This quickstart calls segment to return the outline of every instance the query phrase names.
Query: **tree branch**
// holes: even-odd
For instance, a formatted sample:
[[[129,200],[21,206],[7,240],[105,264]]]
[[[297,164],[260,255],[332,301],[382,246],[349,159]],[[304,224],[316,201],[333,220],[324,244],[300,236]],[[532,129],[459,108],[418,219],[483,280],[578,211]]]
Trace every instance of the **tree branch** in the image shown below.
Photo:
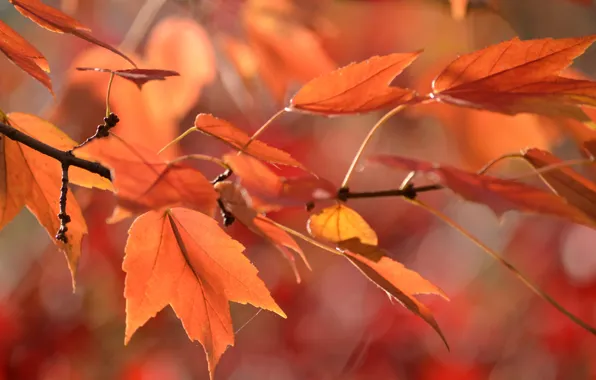
[[[399,189],[382,190],[378,191],[364,192],[350,192],[349,189],[345,188],[346,190],[338,192],[338,199],[344,201],[349,199],[366,198],[388,197],[395,196],[405,197],[407,198],[414,199],[418,193],[439,190],[444,188],[444,186],[439,184],[432,184],[434,185],[417,186],[409,185]]]
[[[111,180],[110,170],[99,163],[76,157],[69,151],[60,150],[44,143],[20,131],[5,123],[0,123],[0,133],[13,140],[23,144],[41,153],[58,161],[63,165],[78,167],[92,173],[94,173]]]

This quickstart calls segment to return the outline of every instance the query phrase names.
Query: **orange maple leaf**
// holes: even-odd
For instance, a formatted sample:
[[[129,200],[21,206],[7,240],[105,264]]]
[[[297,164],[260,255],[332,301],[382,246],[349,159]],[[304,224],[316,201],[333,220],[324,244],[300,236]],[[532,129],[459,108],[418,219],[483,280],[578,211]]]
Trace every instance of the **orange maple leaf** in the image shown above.
[[[106,43],[99,40],[90,34],[90,29],[75,19],[60,11],[43,3],[39,0],[9,0],[20,13],[42,27],[54,32],[71,34],[99,46],[109,50],[119,55],[135,66],[137,65],[128,57],[117,49]]]
[[[596,107],[596,82],[581,80],[559,76],[560,72],[566,68],[596,40],[596,35],[587,37],[560,39],[542,39],[521,41],[517,38],[459,57],[447,66],[433,82],[431,97],[443,102],[461,106],[488,110],[512,115],[520,113],[535,113],[550,116],[562,116],[575,118],[581,120],[589,120],[578,105],[587,105]]]
[[[397,106],[413,99],[416,94],[413,90],[390,86],[392,80],[414,61],[422,52],[411,53],[397,53],[385,56],[376,56],[362,62],[351,64],[316,78],[312,80],[302,87],[290,101],[290,109],[327,114],[347,114],[368,112],[384,108]]]
[[[126,309],[126,332],[125,343],[128,343],[135,331],[169,304],[181,321],[190,339],[199,341],[205,349],[211,379],[219,359],[228,347],[234,344],[234,332],[229,307],[229,301],[244,304],[249,303],[257,307],[272,311],[285,318],[285,314],[272,298],[264,283],[257,276],[257,270],[242,253],[244,247],[225,233],[212,218],[198,212],[182,208],[175,208],[164,212],[151,211],[137,218],[130,228],[125,251],[123,269],[126,273],[125,287]]]

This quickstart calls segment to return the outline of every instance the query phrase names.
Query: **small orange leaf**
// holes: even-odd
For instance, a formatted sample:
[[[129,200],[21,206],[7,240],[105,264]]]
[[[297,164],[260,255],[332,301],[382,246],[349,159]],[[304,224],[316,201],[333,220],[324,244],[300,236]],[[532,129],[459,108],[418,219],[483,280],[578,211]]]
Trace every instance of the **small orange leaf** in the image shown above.
[[[246,150],[242,150],[251,138],[245,132],[237,128],[228,122],[208,114],[198,114],[195,120],[194,126],[189,129],[166,146],[162,150],[177,142],[188,134],[195,131],[199,131],[205,134],[216,138],[230,146],[264,161],[269,162],[298,167],[304,167],[287,153],[257,140],[251,142]]]
[[[44,4],[39,0],[9,0],[20,13],[42,27],[57,33],[68,33],[109,50],[119,55],[135,66],[134,62],[120,51],[108,44],[97,39],[90,34],[90,29],[79,22],[75,19],[67,15],[59,10]]]
[[[428,323],[439,335],[449,350],[448,344],[444,336],[432,314],[428,308],[418,301],[414,296],[416,294],[436,294],[448,300],[444,292],[415,272],[404,267],[401,263],[394,261],[387,257],[383,257],[377,262],[372,261],[362,256],[346,250],[344,253],[345,257],[361,271],[367,278],[387,292],[391,298],[398,300],[402,305]]]
[[[225,233],[212,218],[198,212],[182,208],[175,208],[164,212],[150,211],[137,218],[131,226],[125,250],[123,269],[126,273],[125,287],[126,309],[126,326],[125,343],[129,342],[133,334],[151,318],[168,305],[172,307],[190,339],[201,343],[205,349],[211,380],[218,361],[227,348],[234,344],[234,332],[228,302],[252,305],[272,311],[285,318],[285,314],[272,298],[264,283],[257,277],[257,270],[243,254],[244,247]]]
[[[0,21],[0,50],[14,63],[28,74],[37,80],[49,90],[53,95],[53,92],[50,78],[47,73],[49,69],[48,63],[44,56],[31,44],[2,21]]]
[[[290,250],[299,255],[309,270],[311,268],[301,248],[290,235],[275,225],[266,217],[258,214],[256,210],[253,209],[251,200],[246,194],[241,187],[229,181],[224,181],[218,183],[214,186],[219,195],[227,211],[231,212],[235,218],[253,232],[263,238],[276,247],[288,261],[294,273],[297,282],[301,283],[301,278],[296,265],[294,255]]]
[[[341,203],[326,208],[316,214],[311,215],[308,221],[307,226],[309,233],[316,238],[321,238],[336,243],[348,240],[354,238],[359,238],[362,243],[372,245],[377,245],[378,241],[377,235],[368,224],[357,212]]]
[[[557,169],[539,174],[553,190],[557,194],[563,198],[571,205],[575,206],[589,216],[596,224],[596,184],[590,181],[569,167],[561,167]],[[523,154],[524,158],[533,166],[538,169],[550,165],[561,163],[562,161],[550,153],[539,149],[528,149]]]
[[[592,227],[596,225],[586,214],[556,195],[529,185],[512,180],[503,179],[464,171],[447,165],[439,165],[428,162],[419,161],[403,157],[386,155],[378,155],[368,158],[372,162],[376,162],[391,167],[430,174],[438,182],[469,201],[484,204],[491,208],[496,215],[500,217],[506,212],[512,210],[549,215],[569,220]]]
[[[596,106],[596,82],[575,79],[559,76],[560,72],[569,66],[575,58],[583,54],[588,47],[596,40],[596,35],[587,37],[560,39],[542,39],[521,41],[517,38],[459,57],[446,67],[433,82],[433,97],[440,101],[460,106],[483,109],[512,115],[520,113],[535,113],[550,116],[562,116],[585,120],[589,119],[578,105]]]
[[[399,105],[414,99],[415,94],[413,90],[389,86],[393,79],[398,75],[419,56],[421,52],[415,53],[398,53],[385,56],[377,56],[360,63],[354,63],[312,80],[302,87],[290,102],[292,109],[325,114],[341,114],[362,113]]]
[[[216,206],[217,195],[210,182],[203,176],[201,172],[181,162],[165,162],[153,151],[141,145],[127,142],[112,133],[109,137],[97,139],[74,151],[77,156],[98,161],[112,169],[113,181],[118,201],[118,213],[126,212],[131,215],[167,207],[182,206],[194,209],[209,215],[213,214]]]

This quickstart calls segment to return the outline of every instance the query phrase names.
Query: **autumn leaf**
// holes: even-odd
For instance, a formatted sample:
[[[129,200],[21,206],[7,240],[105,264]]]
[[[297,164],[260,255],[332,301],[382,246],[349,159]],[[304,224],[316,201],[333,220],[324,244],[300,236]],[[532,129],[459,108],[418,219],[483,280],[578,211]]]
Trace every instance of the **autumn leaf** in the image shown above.
[[[71,34],[99,46],[109,50],[119,55],[136,67],[136,64],[124,54],[110,45],[97,39],[90,34],[90,29],[79,22],[75,19],[58,10],[43,3],[39,0],[8,0],[20,13],[40,26],[53,32]]]
[[[276,248],[288,261],[294,273],[297,282],[301,283],[301,278],[297,268],[294,253],[300,256],[307,268],[311,269],[310,265],[300,247],[290,235],[274,224],[267,218],[263,215],[260,215],[252,206],[252,199],[245,193],[241,187],[229,181],[224,181],[218,183],[214,186],[219,195],[221,200],[227,211],[231,213],[236,219],[254,233],[262,237]]]
[[[449,301],[444,292],[415,272],[406,268],[400,263],[392,260],[388,257],[383,257],[377,262],[368,259],[362,256],[346,250],[344,253],[345,257],[354,265],[370,280],[389,294],[390,298],[398,300],[402,305],[428,323],[439,335],[449,350],[449,346],[435,319],[429,309],[414,297],[415,294],[436,294]]]
[[[569,204],[564,200],[556,195],[526,184],[515,181],[464,171],[448,165],[439,165],[428,162],[419,161],[403,157],[387,155],[377,155],[369,158],[371,162],[381,163],[385,166],[426,173],[443,185],[469,201],[484,204],[491,208],[494,213],[500,217],[506,212],[512,210],[549,215],[570,220],[574,222],[594,227],[594,222],[580,210]]]
[[[413,53],[398,53],[385,56],[377,56],[360,63],[354,63],[312,80],[302,87],[290,101],[290,109],[327,114],[348,114],[369,112],[406,103],[414,98],[415,94],[413,90],[390,86],[391,82],[397,76],[420,55],[422,51]]]
[[[198,114],[195,120],[194,127],[189,128],[188,130],[164,147],[162,151],[183,138],[190,133],[198,131],[210,136],[214,137],[232,147],[264,161],[303,168],[304,167],[287,153],[257,140],[251,142],[247,149],[243,149],[245,145],[249,142],[250,138],[245,132],[237,128],[228,122],[208,114]]]
[[[84,158],[95,160],[109,167],[112,171],[119,209],[114,214],[113,222],[120,220],[115,215],[127,216],[166,207],[183,206],[200,211],[208,215],[212,215],[216,206],[217,195],[210,182],[203,176],[201,172],[182,162],[167,162],[163,160],[153,151],[138,143],[129,143],[116,135],[112,134],[108,137],[94,140],[75,151],[75,155]]]
[[[261,203],[267,204],[271,207],[278,207],[303,206],[309,202],[319,200],[332,199],[337,192],[336,186],[327,180],[309,175],[287,178],[279,176],[264,164],[260,161],[247,155],[227,154],[222,157],[224,161],[233,170],[234,174],[241,179],[240,183],[251,195],[251,197],[257,197]]]
[[[174,71],[155,69],[140,69],[138,68],[132,69],[114,70],[99,68],[76,67],[78,71],[92,71],[108,73],[113,73],[113,74],[133,82],[140,90],[146,82],[157,80],[158,81],[164,81],[168,77],[175,76],[179,76],[180,74]]]
[[[35,216],[39,222],[46,230],[54,244],[65,254],[72,277],[73,289],[75,285],[76,270],[81,254],[81,244],[83,236],[87,233],[87,227],[80,208],[75,198],[69,193],[66,209],[67,214],[71,217],[66,234],[66,242],[56,240],[55,236],[60,226],[60,221],[57,216],[60,211],[59,200],[62,170],[59,162],[22,144],[7,138],[2,138],[0,142],[1,159],[0,164],[0,230],[13,219],[25,205]],[[66,146],[72,147],[75,143],[59,130],[50,124],[32,115],[13,113],[8,115],[8,123],[13,127],[45,142],[57,148],[62,149]],[[73,170],[72,177],[89,186],[97,185],[101,186],[102,181],[96,181],[89,176]]]
[[[541,173],[540,175],[556,194],[565,199],[569,205],[574,206],[586,214],[596,222],[596,184],[582,176],[578,173],[569,167],[561,167],[556,169]],[[522,153],[525,160],[537,169],[564,162],[548,152],[537,149],[529,149]]]
[[[166,306],[170,305],[182,323],[189,338],[200,342],[205,349],[210,375],[213,380],[215,367],[227,347],[234,344],[234,332],[228,302],[252,305],[272,311],[285,318],[286,316],[272,298],[264,283],[257,276],[257,270],[243,254],[244,247],[225,233],[212,218],[198,212],[182,208],[175,208],[164,212],[150,211],[137,218],[131,226],[125,250],[123,269],[126,273],[124,294],[126,299],[126,323],[125,344],[129,342],[134,333]]]
[[[442,102],[467,107],[483,109],[512,115],[520,113],[535,113],[550,116],[562,116],[575,118],[581,120],[589,120],[579,105],[596,106],[596,82],[567,78],[559,75],[562,70],[566,68],[596,40],[596,35],[578,38],[556,39],[542,39],[521,41],[517,38],[459,57],[446,67],[433,82],[433,90],[432,97]]]
[[[341,203],[325,208],[316,214],[312,214],[307,223],[307,228],[310,234],[314,237],[324,239],[336,243],[348,240],[354,238],[359,238],[362,243],[372,245],[377,245],[378,239],[376,233],[368,224],[357,212]]]
[[[14,63],[28,74],[37,80],[49,90],[53,95],[51,80],[47,72],[50,72],[48,63],[44,56],[31,44],[2,21],[0,21],[0,50]]]

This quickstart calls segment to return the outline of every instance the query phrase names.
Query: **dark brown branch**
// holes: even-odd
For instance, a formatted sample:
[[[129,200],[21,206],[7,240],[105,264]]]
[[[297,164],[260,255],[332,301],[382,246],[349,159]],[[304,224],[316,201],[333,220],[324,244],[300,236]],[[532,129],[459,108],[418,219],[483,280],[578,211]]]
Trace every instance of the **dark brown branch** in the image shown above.
[[[110,129],[116,126],[119,121],[119,119],[117,115],[111,112],[108,116],[103,119],[104,123],[97,126],[95,134],[91,136],[84,141],[80,144],[73,148],[73,150],[80,148],[92,141],[98,138],[108,137]]]
[[[432,185],[428,185],[416,187],[417,186],[408,186],[402,189],[396,189],[376,191],[366,192],[346,192],[342,194],[338,194],[338,198],[343,198],[339,200],[341,200],[364,198],[390,197],[395,196],[407,197],[412,199],[415,198],[418,193],[433,191],[442,189],[445,187],[437,183]]]
[[[23,144],[41,153],[58,161],[63,165],[78,167],[92,173],[94,173],[111,180],[110,170],[99,163],[79,158],[75,156],[69,151],[60,150],[44,143],[20,131],[5,123],[0,123],[0,133],[13,140]]]
[[[68,242],[66,235],[68,229],[67,225],[71,220],[70,216],[67,214],[66,209],[67,197],[69,180],[68,175],[69,165],[64,163],[62,165],[62,184],[60,192],[59,204],[60,210],[58,216],[60,223],[60,227],[55,237],[59,241],[66,243]]]

